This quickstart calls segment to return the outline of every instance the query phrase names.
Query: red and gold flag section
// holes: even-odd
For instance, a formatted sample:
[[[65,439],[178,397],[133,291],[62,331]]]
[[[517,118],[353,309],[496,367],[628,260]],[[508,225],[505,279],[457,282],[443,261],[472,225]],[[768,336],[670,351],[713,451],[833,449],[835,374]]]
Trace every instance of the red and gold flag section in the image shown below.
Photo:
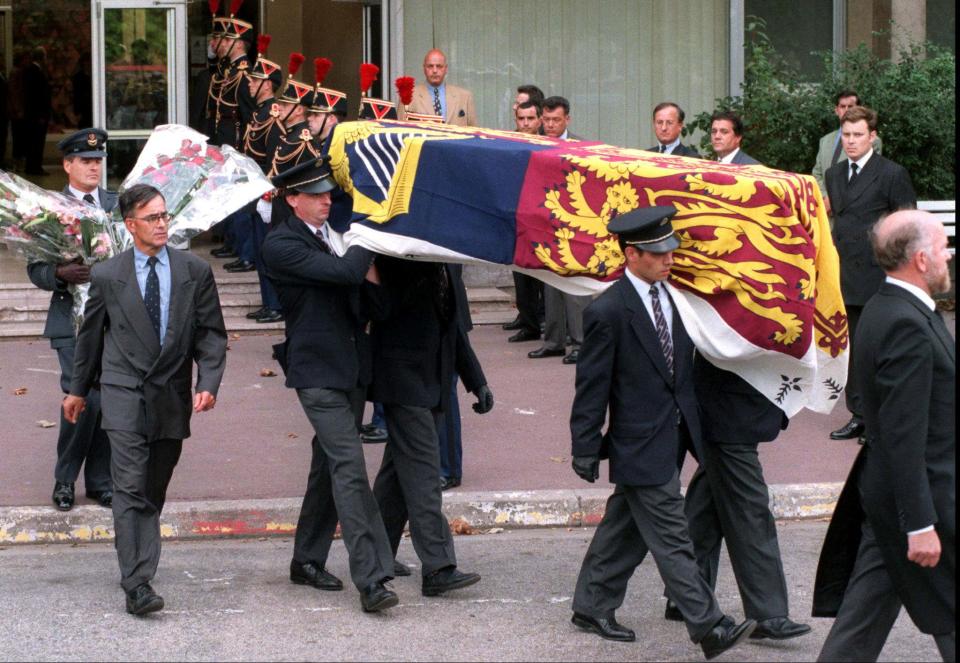
[[[505,264],[574,294],[598,293],[623,274],[625,258],[607,224],[616,216],[642,206],[671,205],[678,209],[673,224],[681,239],[669,285],[679,314],[700,352],[717,365],[735,371],[791,416],[804,407],[829,413],[844,388],[847,365],[847,320],[840,293],[838,256],[832,242],[820,192],[812,177],[755,166],[736,166],[581,141],[565,141],[516,133],[420,123],[366,121],[338,125],[329,149],[332,169],[346,195],[334,211],[332,225],[348,232],[346,239],[387,254],[437,260]]]

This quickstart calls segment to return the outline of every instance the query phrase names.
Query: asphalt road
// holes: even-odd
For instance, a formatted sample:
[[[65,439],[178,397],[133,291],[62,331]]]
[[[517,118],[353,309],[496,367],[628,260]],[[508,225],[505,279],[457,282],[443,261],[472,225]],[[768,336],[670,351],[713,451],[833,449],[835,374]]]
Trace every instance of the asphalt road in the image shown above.
[[[644,562],[632,580],[618,620],[638,631],[636,644],[611,643],[576,630],[569,622],[571,597],[579,565],[593,529],[496,532],[456,539],[460,567],[482,573],[483,582],[447,597],[425,599],[419,594],[419,574],[391,583],[402,599],[399,606],[381,615],[362,614],[354,588],[332,594],[289,583],[286,574],[292,546],[291,539],[229,540],[165,544],[155,588],[166,598],[167,609],[144,619],[125,614],[113,548],[109,544],[20,546],[0,548],[0,660],[384,660],[703,660],[699,648],[690,642],[682,625],[663,621],[661,587],[652,559]],[[799,661],[815,659],[832,621],[808,618],[813,578],[825,522],[781,522],[779,526],[793,618],[813,624],[813,633],[791,641],[773,644],[748,642],[718,660]],[[919,633],[903,613],[880,658],[886,661],[940,660],[931,638]],[[723,609],[740,620],[742,611],[729,566],[724,558],[718,597]],[[341,543],[335,542],[328,569],[347,580],[347,557]],[[399,559],[412,563],[416,559],[409,541],[403,542]]]

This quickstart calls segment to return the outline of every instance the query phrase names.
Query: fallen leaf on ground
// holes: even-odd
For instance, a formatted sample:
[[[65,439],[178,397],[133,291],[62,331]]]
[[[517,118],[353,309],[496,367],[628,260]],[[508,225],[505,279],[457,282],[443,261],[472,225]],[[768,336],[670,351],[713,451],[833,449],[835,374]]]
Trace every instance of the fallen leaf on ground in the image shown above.
[[[26,394],[28,390],[26,387],[18,387],[13,390],[13,394],[16,396],[20,396]]]
[[[461,518],[457,518],[449,523],[452,534],[460,535],[469,535],[474,534],[474,530],[466,521]]]
[[[287,434],[287,437],[291,439],[296,439],[299,437],[298,434],[292,432]]]
[[[259,374],[262,377],[272,377],[276,376],[276,373],[272,370],[268,368],[261,368]]]
[[[485,532],[488,534],[497,534],[505,532],[504,528],[495,527],[490,529]]]
[[[549,460],[556,463],[565,463],[567,459],[563,456],[550,456]]]
[[[235,333],[231,335],[231,338],[234,340],[238,340],[240,339],[240,335]]]
[[[36,422],[40,428],[51,428],[57,425],[55,422],[47,420],[39,420]]]

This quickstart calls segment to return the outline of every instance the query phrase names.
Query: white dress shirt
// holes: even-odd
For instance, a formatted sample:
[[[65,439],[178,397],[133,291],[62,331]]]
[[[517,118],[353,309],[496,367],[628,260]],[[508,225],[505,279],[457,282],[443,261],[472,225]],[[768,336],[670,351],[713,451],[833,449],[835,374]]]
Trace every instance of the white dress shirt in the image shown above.
[[[71,185],[68,184],[68,188],[72,195],[78,199],[82,201],[85,195],[91,195],[94,199],[96,206],[102,208],[101,202],[99,198],[99,190],[95,189],[88,194],[77,189]]]

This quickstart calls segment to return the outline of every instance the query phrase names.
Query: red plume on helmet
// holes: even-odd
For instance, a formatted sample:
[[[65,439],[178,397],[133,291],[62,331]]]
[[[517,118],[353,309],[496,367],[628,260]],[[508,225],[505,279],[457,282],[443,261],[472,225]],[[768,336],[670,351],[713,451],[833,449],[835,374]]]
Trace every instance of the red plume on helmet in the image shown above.
[[[377,65],[370,63],[362,63],[360,66],[360,84],[361,92],[365,94],[377,79],[379,72],[379,68]]]
[[[305,56],[302,53],[294,52],[290,54],[288,65],[288,74],[291,78],[297,73],[305,60]]]
[[[408,105],[412,102],[415,83],[415,78],[408,76],[404,76],[396,79],[395,84],[400,100],[403,105]]]
[[[232,17],[238,12],[240,7],[243,3],[244,0],[231,0],[230,11],[230,16]]]
[[[314,59],[315,74],[315,78],[317,86],[321,85],[328,74],[333,65],[332,61],[324,57],[319,57]]]
[[[212,15],[215,16],[220,6],[220,0],[208,0],[209,7]]]
[[[271,35],[267,34],[259,34],[257,41],[257,51],[260,56],[265,56],[267,50],[270,44],[272,39]]]

